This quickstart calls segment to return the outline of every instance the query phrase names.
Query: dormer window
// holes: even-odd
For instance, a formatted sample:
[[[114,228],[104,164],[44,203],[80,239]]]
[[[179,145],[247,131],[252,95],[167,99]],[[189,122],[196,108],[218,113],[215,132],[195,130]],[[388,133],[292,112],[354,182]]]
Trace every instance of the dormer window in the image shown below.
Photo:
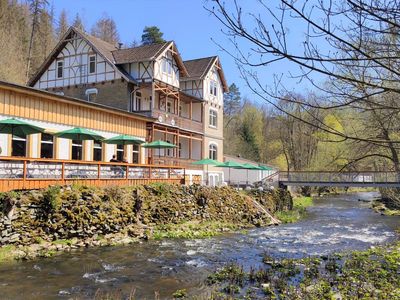
[[[214,96],[217,96],[217,82],[215,80],[211,80],[210,83],[210,94]]]
[[[96,72],[96,55],[90,55],[89,58],[89,74],[92,74]]]
[[[56,61],[57,69],[57,78],[63,78],[63,60],[58,60]]]
[[[87,95],[87,99],[89,102],[93,102],[95,101],[97,97],[98,91],[96,88],[90,88],[92,89],[88,89],[85,91],[86,97]]]

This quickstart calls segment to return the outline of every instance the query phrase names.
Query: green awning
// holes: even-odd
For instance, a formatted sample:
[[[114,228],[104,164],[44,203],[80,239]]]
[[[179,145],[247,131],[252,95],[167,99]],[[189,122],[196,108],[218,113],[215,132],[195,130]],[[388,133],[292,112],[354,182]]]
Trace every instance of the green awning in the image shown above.
[[[120,135],[104,140],[104,142],[108,144],[125,145],[139,145],[144,143],[144,141],[132,136],[126,135]]]
[[[1,120],[0,123],[0,133],[7,134],[11,134],[23,138],[27,135],[39,133],[44,133],[45,129],[14,118],[10,118],[10,119]]]
[[[58,132],[54,135],[60,138],[64,138],[74,140],[102,140],[105,138],[100,135],[87,129],[78,127],[74,127],[76,128],[69,129],[64,131]]]

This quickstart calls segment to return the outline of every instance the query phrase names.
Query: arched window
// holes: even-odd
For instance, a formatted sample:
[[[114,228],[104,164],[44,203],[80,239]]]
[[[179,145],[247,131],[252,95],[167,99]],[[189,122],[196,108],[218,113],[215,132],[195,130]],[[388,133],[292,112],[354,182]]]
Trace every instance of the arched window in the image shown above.
[[[217,145],[215,144],[210,144],[209,147],[209,158],[215,160],[217,160]]]

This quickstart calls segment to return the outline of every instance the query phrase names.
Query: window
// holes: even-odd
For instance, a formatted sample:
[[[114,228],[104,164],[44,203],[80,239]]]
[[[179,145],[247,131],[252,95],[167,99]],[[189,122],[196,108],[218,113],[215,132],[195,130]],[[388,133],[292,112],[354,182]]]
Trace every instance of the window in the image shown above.
[[[22,138],[14,135],[12,137],[12,151],[11,155],[14,156],[20,156],[18,157],[26,156],[26,138]]]
[[[173,103],[170,101],[168,101],[167,104],[167,111],[168,113],[172,113],[173,107]]]
[[[92,74],[96,72],[96,55],[90,55],[89,58],[89,74]]]
[[[88,89],[85,91],[86,97],[87,95],[87,99],[89,102],[93,102],[95,101],[97,97],[98,91],[96,88],[90,88],[92,89]]]
[[[124,145],[117,145],[117,160],[122,162],[124,159]]]
[[[210,94],[216,96],[217,96],[217,91],[218,85],[217,87],[217,82],[213,80],[211,80],[210,83]]]
[[[181,158],[182,156],[182,143],[179,143],[178,146],[178,157]]]
[[[162,66],[162,70],[163,72],[168,74],[172,74],[172,61],[166,58],[164,58],[163,61]]]
[[[172,153],[172,149],[168,148],[165,150],[167,150],[166,153],[167,151],[166,156],[169,156],[170,157],[173,152]],[[165,142],[170,143],[170,141],[168,140]]]
[[[96,161],[102,161],[102,142],[98,140],[94,140],[93,143],[93,160]]]
[[[212,127],[217,127],[217,112],[218,111],[211,109],[209,111],[209,125]]]
[[[133,149],[132,154],[132,163],[137,164],[139,163],[139,145],[132,145]]]
[[[131,111],[138,111],[142,110],[141,105],[142,101],[141,96],[142,96],[141,92],[136,92],[135,95],[132,95],[131,104]]]
[[[72,151],[71,156],[72,160],[82,160],[82,147],[83,149],[82,141],[78,140],[72,140]]]
[[[63,76],[63,60],[57,60],[56,64],[57,66],[57,78],[62,78]]]
[[[43,133],[41,135],[41,142],[40,157],[43,158],[53,158],[53,154],[54,150],[53,151],[54,141],[53,136],[49,134]]]
[[[217,145],[215,144],[210,144],[209,147],[209,158],[215,160],[217,160]]]

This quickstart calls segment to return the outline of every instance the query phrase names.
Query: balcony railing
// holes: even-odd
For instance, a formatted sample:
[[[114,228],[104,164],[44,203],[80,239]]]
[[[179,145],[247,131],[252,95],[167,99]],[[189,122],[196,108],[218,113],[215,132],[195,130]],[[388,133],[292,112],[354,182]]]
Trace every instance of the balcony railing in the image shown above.
[[[0,157],[0,191],[5,191],[15,189],[27,189],[46,186],[46,184],[39,184],[36,182],[48,182],[48,184],[66,184],[77,181],[87,182],[88,184],[99,185],[116,184],[120,185],[125,184],[145,183],[165,181],[172,183],[185,183],[185,168],[179,166],[153,165],[145,165],[121,163],[96,162],[88,161],[77,161],[46,159],[7,157]]]
[[[198,132],[202,132],[203,130],[203,124],[202,122],[176,115],[177,114],[170,113],[156,109],[154,109],[152,113],[152,117],[159,119],[160,123],[162,123],[173,126],[179,127],[180,129]]]

